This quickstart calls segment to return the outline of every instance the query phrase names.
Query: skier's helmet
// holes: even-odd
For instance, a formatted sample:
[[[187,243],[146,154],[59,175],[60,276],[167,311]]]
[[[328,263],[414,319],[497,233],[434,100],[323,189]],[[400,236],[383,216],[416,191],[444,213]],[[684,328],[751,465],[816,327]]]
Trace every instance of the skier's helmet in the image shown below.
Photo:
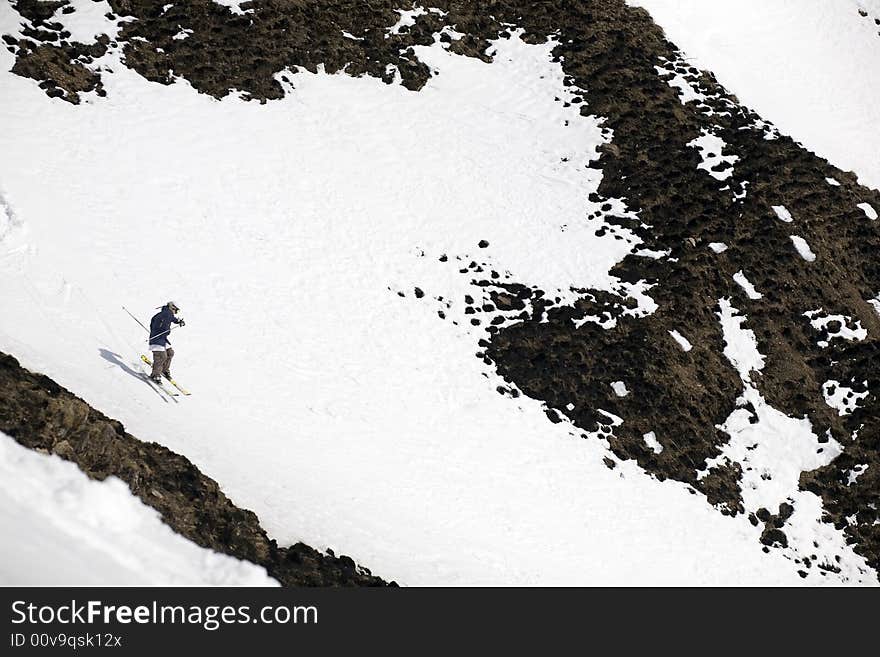
[[[176,314],[180,310],[178,305],[173,301],[169,301],[166,305],[172,312]]]

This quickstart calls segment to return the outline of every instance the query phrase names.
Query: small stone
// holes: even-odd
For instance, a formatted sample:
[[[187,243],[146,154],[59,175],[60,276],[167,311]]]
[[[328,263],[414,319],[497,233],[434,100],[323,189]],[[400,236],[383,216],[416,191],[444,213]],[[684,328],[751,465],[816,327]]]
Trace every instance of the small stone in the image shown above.
[[[75,459],[76,454],[70,443],[66,440],[60,440],[52,446],[52,450],[56,455],[69,460]]]

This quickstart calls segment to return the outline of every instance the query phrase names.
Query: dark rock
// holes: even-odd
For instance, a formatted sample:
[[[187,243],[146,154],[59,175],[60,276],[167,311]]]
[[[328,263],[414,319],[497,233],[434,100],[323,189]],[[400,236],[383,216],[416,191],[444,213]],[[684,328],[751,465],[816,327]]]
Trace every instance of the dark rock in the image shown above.
[[[761,543],[770,547],[779,547],[784,548],[788,546],[787,535],[776,527],[771,529],[765,529],[760,538]]]

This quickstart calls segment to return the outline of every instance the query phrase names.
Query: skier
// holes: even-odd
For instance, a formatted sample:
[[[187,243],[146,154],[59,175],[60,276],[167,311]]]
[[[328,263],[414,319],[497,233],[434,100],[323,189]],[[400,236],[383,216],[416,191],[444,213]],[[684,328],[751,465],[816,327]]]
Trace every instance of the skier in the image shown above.
[[[168,340],[168,336],[173,322],[182,327],[186,324],[182,318],[178,319],[176,316],[180,309],[174,301],[168,301],[157,314],[152,317],[150,324],[149,348],[152,353],[152,371],[150,377],[156,384],[161,382],[160,376],[164,375],[167,379],[171,379],[170,366],[174,353]]]

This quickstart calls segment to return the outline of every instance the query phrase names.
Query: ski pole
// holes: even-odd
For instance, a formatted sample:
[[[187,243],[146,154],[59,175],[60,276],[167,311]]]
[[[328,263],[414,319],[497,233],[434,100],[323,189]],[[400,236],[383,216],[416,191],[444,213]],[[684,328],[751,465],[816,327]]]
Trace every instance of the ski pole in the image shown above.
[[[174,326],[176,327],[171,327],[171,328],[158,334],[152,336],[147,340],[151,340],[154,338],[159,337],[167,333],[169,333],[176,328],[179,328],[179,326]]]
[[[125,310],[125,312],[129,314],[129,316],[133,319],[143,328],[149,333],[149,329],[132,314],[128,309],[123,306],[123,310]]]
[[[149,333],[149,329],[132,314],[128,309],[123,306],[123,310],[127,313],[143,328]],[[171,327],[171,328],[158,334],[151,336],[147,339],[148,342],[155,338],[163,335],[178,327]]]

